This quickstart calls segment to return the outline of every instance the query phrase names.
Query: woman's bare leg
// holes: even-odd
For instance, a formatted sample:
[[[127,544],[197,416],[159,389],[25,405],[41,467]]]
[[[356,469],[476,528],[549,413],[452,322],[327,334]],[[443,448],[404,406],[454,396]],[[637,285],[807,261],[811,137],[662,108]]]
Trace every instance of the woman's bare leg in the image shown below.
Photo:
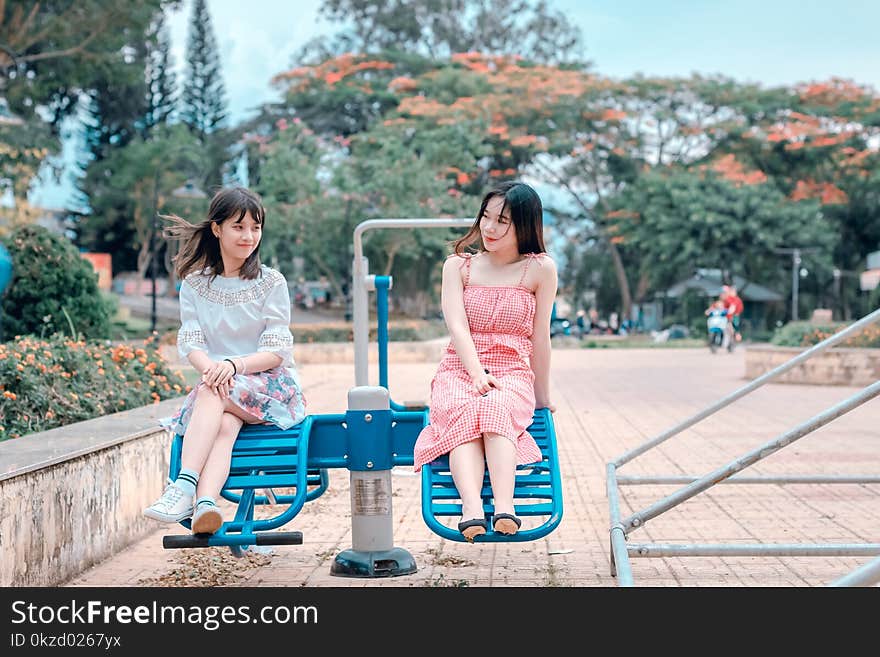
[[[220,424],[220,429],[214,442],[200,476],[197,488],[197,498],[208,497],[217,498],[228,477],[233,446],[244,421],[240,418],[228,412],[224,412]]]
[[[452,450],[449,455],[450,469],[455,485],[462,501],[462,520],[484,518],[481,492],[485,470],[485,458],[482,441],[477,439],[460,445]]]
[[[516,471],[516,447],[511,440],[501,435],[493,433],[485,433],[484,442],[486,458],[493,495],[496,514],[502,513],[515,515],[514,504],[514,494]],[[496,523],[498,529],[504,533],[513,534],[519,529],[513,520],[503,519]]]
[[[224,409],[225,402],[219,395],[206,385],[202,385],[198,389],[194,403],[192,414],[184,435],[181,457],[181,468],[201,473],[203,469],[220,430]]]

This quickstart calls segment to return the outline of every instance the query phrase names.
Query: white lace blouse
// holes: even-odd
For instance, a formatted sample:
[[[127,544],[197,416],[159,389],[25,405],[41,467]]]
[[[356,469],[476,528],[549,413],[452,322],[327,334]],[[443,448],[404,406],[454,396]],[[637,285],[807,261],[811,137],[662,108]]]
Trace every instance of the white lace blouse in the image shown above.
[[[179,355],[184,358],[195,349],[205,351],[210,358],[217,361],[263,351],[273,352],[282,357],[281,367],[294,367],[292,355],[293,338],[289,328],[290,320],[290,301],[286,278],[279,272],[262,264],[260,276],[252,280],[246,280],[236,277],[227,278],[220,276],[213,278],[204,274],[189,274],[182,283],[179,296],[181,319],[177,340]]]

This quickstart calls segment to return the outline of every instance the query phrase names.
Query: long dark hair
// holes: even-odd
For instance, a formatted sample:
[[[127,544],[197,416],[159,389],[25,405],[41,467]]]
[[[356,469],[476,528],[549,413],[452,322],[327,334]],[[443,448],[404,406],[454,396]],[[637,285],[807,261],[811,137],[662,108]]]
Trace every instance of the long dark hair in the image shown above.
[[[546,253],[543,237],[543,209],[541,200],[536,191],[525,183],[514,181],[501,182],[485,195],[474,223],[463,237],[454,242],[454,252],[459,255],[463,254],[466,248],[476,243],[479,251],[486,251],[480,233],[480,223],[490,199],[503,196],[504,202],[501,215],[508,211],[514,228],[520,254],[533,253]]]
[[[213,233],[212,224],[221,224],[230,219],[240,223],[248,212],[255,222],[262,227],[265,220],[265,210],[258,195],[242,187],[233,187],[219,190],[211,200],[207,218],[198,224],[193,224],[175,215],[159,215],[171,224],[163,230],[163,237],[181,241],[181,248],[174,260],[178,277],[182,280],[190,273],[206,271],[212,278],[224,273],[218,238]],[[244,262],[239,272],[239,277],[246,279],[255,279],[260,275],[261,263],[258,255],[262,239],[253,252]]]

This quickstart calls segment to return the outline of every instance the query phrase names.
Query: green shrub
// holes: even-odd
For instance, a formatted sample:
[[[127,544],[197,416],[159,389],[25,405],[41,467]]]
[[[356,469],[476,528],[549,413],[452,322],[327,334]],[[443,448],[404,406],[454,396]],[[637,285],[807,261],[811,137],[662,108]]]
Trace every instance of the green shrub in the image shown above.
[[[73,338],[101,339],[109,337],[111,315],[106,302],[97,285],[97,276],[90,263],[81,257],[75,248],[66,238],[56,235],[44,227],[35,225],[21,227],[12,232],[4,241],[11,255],[13,270],[11,283],[0,305],[0,320],[4,336],[21,335],[49,336],[58,332]]]
[[[815,345],[848,326],[847,322],[837,322],[817,324],[806,321],[791,322],[776,330],[771,341],[773,345],[796,347],[807,347]],[[880,348],[880,328],[876,324],[866,327],[836,346],[855,348]]]
[[[152,403],[182,395],[189,389],[179,371],[172,371],[160,355],[152,338],[136,345],[126,344],[111,345],[94,342],[74,341],[57,335],[45,340],[31,336],[19,337],[13,341],[0,344],[0,441]]]

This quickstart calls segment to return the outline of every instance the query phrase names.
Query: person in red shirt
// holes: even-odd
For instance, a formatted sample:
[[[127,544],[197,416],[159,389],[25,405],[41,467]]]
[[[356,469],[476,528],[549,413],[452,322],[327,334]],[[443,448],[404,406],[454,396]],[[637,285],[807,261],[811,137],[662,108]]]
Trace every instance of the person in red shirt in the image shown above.
[[[731,320],[734,332],[734,338],[736,342],[740,342],[742,338],[740,331],[741,315],[744,309],[744,304],[742,300],[738,295],[736,287],[732,286],[725,286],[722,290],[722,298],[728,311],[728,316]]]

